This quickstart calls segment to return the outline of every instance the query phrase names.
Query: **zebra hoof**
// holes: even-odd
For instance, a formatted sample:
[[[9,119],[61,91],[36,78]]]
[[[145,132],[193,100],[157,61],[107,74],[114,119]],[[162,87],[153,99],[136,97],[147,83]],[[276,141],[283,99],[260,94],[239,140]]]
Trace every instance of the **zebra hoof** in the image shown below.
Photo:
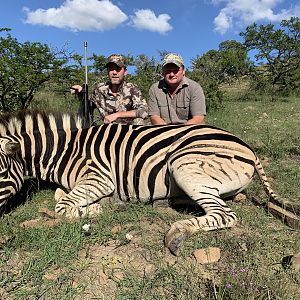
[[[166,233],[165,242],[165,246],[169,249],[172,254],[176,256],[178,255],[179,251],[183,246],[184,242],[188,236],[185,230],[183,231],[182,231],[177,228],[171,228],[167,234]]]
[[[62,189],[61,188],[57,188],[54,195],[54,198],[56,202],[60,201],[61,199],[62,198],[66,196],[66,192]]]

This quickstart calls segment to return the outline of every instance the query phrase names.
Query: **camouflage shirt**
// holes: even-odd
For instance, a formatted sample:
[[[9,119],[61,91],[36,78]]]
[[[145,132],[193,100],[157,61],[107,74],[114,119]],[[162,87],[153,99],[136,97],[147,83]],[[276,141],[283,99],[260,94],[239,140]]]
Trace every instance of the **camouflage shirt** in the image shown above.
[[[143,125],[143,119],[148,116],[148,109],[146,100],[142,96],[141,92],[134,84],[124,81],[120,87],[115,97],[110,88],[110,82],[102,83],[98,83],[95,87],[92,94],[89,99],[93,102],[99,111],[100,116],[103,120],[106,115],[109,115],[117,112],[135,110],[136,112],[136,118],[120,118],[115,121],[115,123],[124,124],[128,124]]]

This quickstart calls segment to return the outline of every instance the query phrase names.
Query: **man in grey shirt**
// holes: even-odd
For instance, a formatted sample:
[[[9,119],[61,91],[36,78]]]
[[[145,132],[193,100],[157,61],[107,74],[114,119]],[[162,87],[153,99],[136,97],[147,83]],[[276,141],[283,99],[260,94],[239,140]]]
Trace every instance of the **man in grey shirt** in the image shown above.
[[[201,86],[196,82],[186,77],[183,59],[178,54],[170,53],[164,57],[162,65],[163,69],[162,70],[163,79],[152,85],[149,91],[148,111],[152,125],[175,124],[204,124],[204,120],[206,113],[205,97]]]

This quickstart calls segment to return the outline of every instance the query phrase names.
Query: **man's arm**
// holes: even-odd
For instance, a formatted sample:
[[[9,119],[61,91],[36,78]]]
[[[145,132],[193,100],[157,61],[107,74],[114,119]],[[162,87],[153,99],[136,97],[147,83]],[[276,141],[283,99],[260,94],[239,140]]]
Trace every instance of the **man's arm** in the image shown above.
[[[104,117],[104,123],[110,123],[115,121],[118,119],[127,118],[131,118],[133,119],[138,118],[145,119],[148,115],[148,108],[146,100],[144,99],[140,90],[134,85],[133,84],[130,90],[131,95],[132,99],[132,110],[125,111],[121,111],[108,115]]]
[[[185,123],[183,124],[188,125],[203,124],[205,123],[205,116],[203,115],[197,115],[195,116],[190,119]]]
[[[132,102],[132,107],[134,111],[135,109],[135,116],[132,118],[139,118],[144,119],[148,117],[148,106],[146,101],[142,94],[141,90],[136,86],[133,83],[133,87],[131,88]]]
[[[158,115],[151,115],[150,118],[152,125],[164,125],[167,123]]]
[[[155,93],[155,88],[153,84],[149,90],[149,93],[148,106],[151,123],[153,125],[163,125],[167,124],[164,119],[160,116],[160,112],[157,101]]]
[[[83,118],[85,117],[85,110],[86,108],[85,101],[83,93],[83,87],[80,85],[73,85],[70,89],[70,93],[76,95],[79,100],[80,104],[79,102],[78,114]],[[93,115],[95,107],[96,107],[94,102],[89,98],[89,102],[90,116],[91,120],[90,121],[92,125],[93,123]]]
[[[122,111],[111,114],[104,117],[104,123],[111,123],[120,118],[136,118],[137,116],[136,110],[132,110],[128,111]]]
[[[206,109],[205,96],[202,87],[197,83],[192,81],[190,84],[191,92],[190,112],[192,116],[185,124],[187,125],[198,124],[204,124],[205,122]]]

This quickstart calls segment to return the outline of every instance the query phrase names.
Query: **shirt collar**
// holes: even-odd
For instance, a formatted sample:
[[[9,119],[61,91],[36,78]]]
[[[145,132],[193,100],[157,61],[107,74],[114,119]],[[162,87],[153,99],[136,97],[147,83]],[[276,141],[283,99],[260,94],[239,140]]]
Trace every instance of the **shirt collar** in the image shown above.
[[[178,87],[177,86],[177,91],[181,89],[186,86],[189,86],[189,83],[186,77],[183,77],[183,78]],[[159,87],[160,87],[166,92],[168,91],[168,87],[164,79],[162,79],[159,85]]]
[[[108,92],[111,91],[111,81],[108,81],[104,84],[107,86],[107,90]],[[123,86],[126,85],[125,80],[120,84],[120,86],[118,88],[118,93],[121,89],[122,91]]]

